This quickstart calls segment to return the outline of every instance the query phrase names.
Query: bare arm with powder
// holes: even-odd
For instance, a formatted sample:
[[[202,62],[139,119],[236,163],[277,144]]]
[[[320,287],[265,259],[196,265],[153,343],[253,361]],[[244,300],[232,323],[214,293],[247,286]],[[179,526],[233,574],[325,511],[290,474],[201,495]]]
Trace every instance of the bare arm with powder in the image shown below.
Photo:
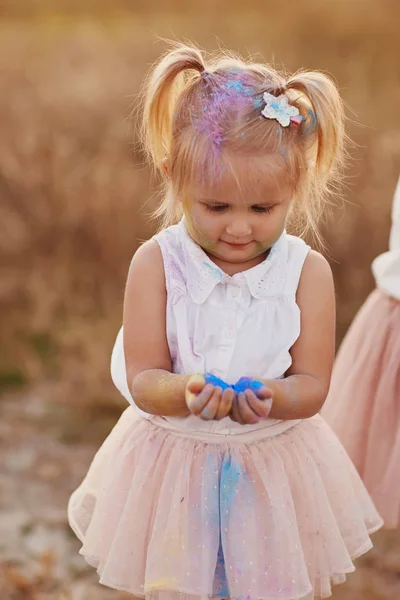
[[[333,279],[329,263],[318,253],[311,250],[304,264],[297,293],[296,300],[301,312],[301,334],[291,350],[292,364],[283,380],[261,380],[271,392],[273,401],[269,417],[284,420],[308,418],[316,414],[321,408],[328,393],[335,348],[335,301]],[[240,423],[251,423],[251,412],[250,391],[239,395],[237,403],[233,405],[231,418]]]
[[[132,261],[128,276],[124,304],[124,347],[128,385],[136,405],[147,413],[168,416],[185,416],[193,412],[205,420],[218,420],[229,414],[234,396],[232,390],[222,393],[222,390],[211,385],[205,385],[203,377],[192,377],[188,375],[178,375],[171,373],[171,359],[166,334],[166,307],[167,295],[163,262],[160,248],[155,240],[150,240],[138,249]]]

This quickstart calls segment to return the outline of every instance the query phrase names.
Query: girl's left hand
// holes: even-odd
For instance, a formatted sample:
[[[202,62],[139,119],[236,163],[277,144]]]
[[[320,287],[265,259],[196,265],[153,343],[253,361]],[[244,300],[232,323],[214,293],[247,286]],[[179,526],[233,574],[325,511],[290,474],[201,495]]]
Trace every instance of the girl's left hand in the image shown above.
[[[264,386],[259,389],[254,391],[250,389],[246,389],[244,392],[240,392],[234,399],[231,410],[230,415],[231,420],[241,424],[256,424],[261,420],[267,418],[271,409],[273,400],[272,397],[272,391],[266,386]]]
[[[223,390],[221,386],[216,386],[211,383],[207,383],[206,379],[203,375],[197,374],[190,377],[187,383],[185,393],[186,404],[191,412],[205,421],[216,420],[218,421],[229,415],[232,407],[235,396],[235,391],[229,387]]]

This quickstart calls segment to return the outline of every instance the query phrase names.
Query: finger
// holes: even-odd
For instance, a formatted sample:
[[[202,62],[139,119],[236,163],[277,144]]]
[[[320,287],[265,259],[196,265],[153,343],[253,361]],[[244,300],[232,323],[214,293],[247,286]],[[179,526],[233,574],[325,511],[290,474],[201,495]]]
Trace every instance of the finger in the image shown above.
[[[257,415],[248,404],[245,394],[242,392],[238,394],[238,406],[241,417],[245,424],[255,424],[259,422],[259,419]]]
[[[213,385],[207,384],[200,393],[195,395],[190,392],[187,392],[186,397],[186,402],[188,407],[193,414],[199,415],[210,399],[214,390]]]
[[[263,419],[267,418],[268,415],[271,409],[272,403],[272,398],[260,399],[256,396],[254,392],[248,389],[244,392],[247,400],[247,402],[250,407],[259,418]]]
[[[234,389],[228,388],[222,392],[222,396],[220,401],[219,406],[215,420],[220,420],[225,417],[230,413],[232,406],[233,400],[235,396]]]
[[[197,394],[201,392],[205,386],[206,385],[206,381],[204,376],[200,374],[195,374],[190,377],[187,383],[186,389],[193,394]]]
[[[199,415],[202,420],[209,421],[214,419],[218,411],[219,406],[222,394],[222,389],[219,387],[215,387],[211,396],[208,402],[203,409]]]
[[[241,424],[245,424],[244,423],[241,417],[238,406],[238,401],[237,396],[235,396],[232,403],[232,406],[230,414],[231,419],[236,422]]]
[[[272,399],[272,390],[266,386],[262,386],[261,388],[256,390],[252,390],[256,397],[260,399],[261,400]]]

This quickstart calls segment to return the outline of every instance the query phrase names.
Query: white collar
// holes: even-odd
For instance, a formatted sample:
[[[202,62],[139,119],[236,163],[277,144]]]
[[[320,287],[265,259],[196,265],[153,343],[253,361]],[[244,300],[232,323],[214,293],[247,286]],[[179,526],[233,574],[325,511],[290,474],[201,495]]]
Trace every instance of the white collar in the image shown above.
[[[288,243],[286,231],[284,231],[276,243],[272,246],[266,259],[256,266],[232,276],[228,275],[210,259],[201,247],[193,240],[188,232],[185,220],[183,217],[178,226],[184,255],[184,261],[186,265],[186,276],[189,292],[193,301],[198,304],[204,303],[217,284],[225,284],[230,282],[240,286],[246,284],[251,294],[255,298],[260,299],[275,295],[280,291],[284,280],[284,269],[287,263],[288,249]]]

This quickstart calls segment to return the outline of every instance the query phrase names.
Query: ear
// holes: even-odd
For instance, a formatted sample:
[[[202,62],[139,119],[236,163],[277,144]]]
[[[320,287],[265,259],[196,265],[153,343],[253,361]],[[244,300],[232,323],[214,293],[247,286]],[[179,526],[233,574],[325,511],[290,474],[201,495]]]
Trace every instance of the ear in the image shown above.
[[[168,159],[166,154],[162,160],[162,167],[164,171],[167,176],[169,175],[169,168]]]

